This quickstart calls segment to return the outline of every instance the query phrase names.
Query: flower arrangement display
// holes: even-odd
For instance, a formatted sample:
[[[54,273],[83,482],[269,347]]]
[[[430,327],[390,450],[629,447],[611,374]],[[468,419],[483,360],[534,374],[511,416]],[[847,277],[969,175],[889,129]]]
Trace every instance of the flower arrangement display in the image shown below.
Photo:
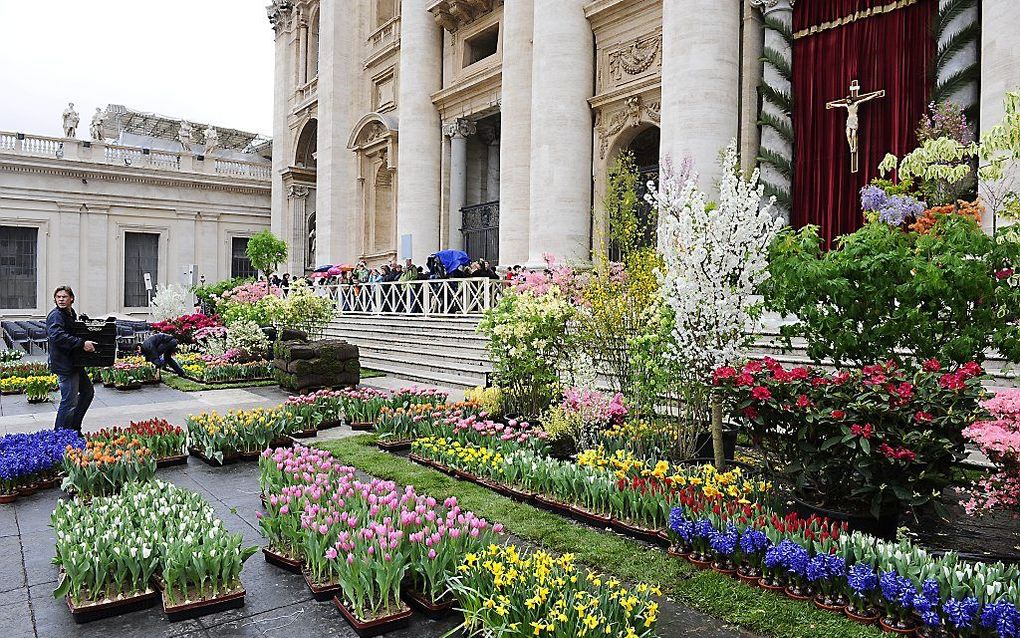
[[[422,436],[431,436],[439,433],[439,423],[445,416],[447,411],[430,404],[416,404],[406,407],[394,407],[385,406],[381,409],[375,423],[375,430],[381,439],[396,441],[409,441]]]
[[[406,387],[394,391],[390,398],[390,404],[394,407],[407,407],[415,405],[439,405],[447,403],[449,393],[438,389],[420,388],[416,386]]]
[[[656,419],[649,420],[641,419],[639,420],[629,420],[601,431],[595,437],[593,449],[601,449],[607,454],[622,452],[644,460],[653,460],[667,457],[676,445],[678,435],[675,422]]]
[[[20,361],[24,356],[24,351],[13,349],[6,349],[4,350],[0,350],[0,364]]]
[[[119,389],[132,389],[140,387],[144,383],[155,381],[158,377],[158,371],[156,367],[140,356],[132,356],[118,359],[113,366],[100,369],[100,377],[105,384],[114,386]]]
[[[50,400],[50,392],[54,391],[58,386],[58,380],[56,375],[46,375],[44,376],[35,376],[26,378],[25,387],[27,398],[30,403],[44,402]]]
[[[371,388],[352,388],[339,391],[340,395],[341,412],[344,416],[344,420],[349,424],[360,426],[365,426],[375,423],[383,407],[389,405],[389,393]]]
[[[980,512],[1001,508],[1015,513],[1020,512],[1020,389],[1005,389],[981,404],[991,416],[990,420],[978,421],[963,431],[963,436],[979,447],[984,454],[995,463],[997,471],[981,479],[973,488],[971,500],[965,504],[968,513]]]
[[[929,502],[950,480],[951,462],[963,452],[963,429],[975,420],[984,391],[981,386],[982,368],[974,362],[946,371],[936,359],[925,361],[920,369],[912,372],[889,362],[829,373],[816,368],[796,367],[786,371],[775,359],[751,360],[741,368],[721,367],[714,372],[714,381],[727,397],[734,416],[746,424],[752,438],[774,457],[810,504],[877,517]]]
[[[46,362],[21,362],[20,357],[15,359],[11,359],[6,362],[0,362],[0,379],[16,377],[24,377],[46,375],[50,373]],[[0,351],[0,354],[8,352],[21,352],[8,350],[6,351]]]
[[[465,555],[495,542],[502,528],[461,509],[453,497],[440,504],[433,498],[418,494],[411,485],[400,491],[393,482],[356,480],[354,468],[342,466],[328,453],[298,446],[265,451],[260,458],[260,483],[265,495],[265,513],[259,513],[259,522],[272,551],[303,564],[306,579],[313,592],[334,592],[340,605],[358,621],[369,622],[406,613],[401,597],[409,592],[401,588],[405,575],[426,605],[440,604],[448,592],[448,584]]]
[[[147,481],[156,474],[156,457],[139,439],[120,436],[107,441],[99,439],[87,440],[83,449],[68,448],[63,459],[63,466],[65,477],[61,486],[64,490],[85,499],[117,493],[129,482]]]
[[[79,501],[59,501],[50,522],[56,533],[56,556],[53,561],[63,573],[53,596],[67,597],[74,611],[153,592],[153,579],[158,579],[163,593],[164,609],[169,613],[178,606],[244,594],[239,578],[244,563],[258,548],[244,547],[241,535],[228,532],[214,514],[212,507],[198,495],[161,481],[127,483],[119,495],[96,498],[87,504]]]
[[[220,303],[254,304],[268,295],[270,295],[280,298],[284,295],[282,289],[265,281],[257,282],[245,283],[223,292],[220,296]]]
[[[201,313],[184,315],[171,320],[151,323],[153,330],[174,336],[182,344],[189,344],[194,343],[194,337],[196,332],[203,329],[223,326],[222,320],[216,315],[209,316]]]
[[[479,386],[465,391],[465,401],[476,403],[482,411],[487,412],[492,418],[497,418],[503,416],[502,395],[502,390],[495,386],[487,388]]]
[[[272,377],[271,364],[266,360],[262,359],[248,360],[248,353],[239,349],[231,349],[220,355],[189,353],[179,357],[179,362],[188,376],[200,382],[217,383],[266,380]]]
[[[5,394],[18,394],[26,392],[31,387],[36,396],[40,396],[58,388],[56,375],[47,374],[26,376],[16,376],[0,378],[0,393]]]
[[[320,407],[320,397],[319,393],[291,396],[280,406],[280,415],[287,423],[286,430],[292,433],[314,434],[326,417],[326,411]]]
[[[565,390],[560,404],[551,408],[546,419],[545,428],[554,440],[567,440],[580,450],[595,445],[600,433],[608,428],[623,423],[628,411],[620,392],[610,396],[594,390],[573,387]]]
[[[156,459],[157,463],[181,457],[187,454],[187,433],[183,428],[171,424],[164,419],[156,418],[144,421],[132,422],[126,427],[110,427],[87,435],[88,441],[102,441],[109,444],[118,439],[124,439],[130,441],[139,441],[143,447],[147,448]]]
[[[85,442],[80,433],[70,430],[46,430],[30,434],[11,434],[0,437],[0,503],[10,503],[20,495],[27,495],[42,486],[55,482],[61,469],[64,456],[68,449],[77,449],[84,446]]]
[[[652,597],[662,595],[657,588],[642,584],[630,588],[617,580],[592,572],[585,573],[577,567],[571,554],[555,557],[544,551],[525,552],[513,545],[491,545],[483,552],[467,554],[450,586],[464,611],[466,633],[489,635],[581,636],[590,635],[607,635],[639,638],[654,637],[659,607]]]
[[[287,433],[288,420],[281,418],[278,410],[257,408],[250,410],[231,410],[222,416],[215,411],[188,416],[187,427],[190,447],[203,456],[217,463],[222,463],[242,456],[255,455],[260,453]]]

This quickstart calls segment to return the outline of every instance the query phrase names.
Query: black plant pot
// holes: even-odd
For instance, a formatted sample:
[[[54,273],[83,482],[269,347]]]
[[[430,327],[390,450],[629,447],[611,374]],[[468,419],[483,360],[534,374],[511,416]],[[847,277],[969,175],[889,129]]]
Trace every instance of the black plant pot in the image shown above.
[[[695,441],[694,451],[691,458],[714,458],[714,450],[711,432],[702,432],[697,434]],[[737,438],[737,429],[723,430],[723,443],[725,459],[728,461],[734,461]]]
[[[859,531],[870,534],[885,540],[895,540],[898,525],[900,517],[899,512],[888,512],[875,519],[870,513],[848,512],[823,508],[795,495],[793,499],[793,510],[804,518],[813,515],[825,517],[838,522],[846,522],[850,531]]]

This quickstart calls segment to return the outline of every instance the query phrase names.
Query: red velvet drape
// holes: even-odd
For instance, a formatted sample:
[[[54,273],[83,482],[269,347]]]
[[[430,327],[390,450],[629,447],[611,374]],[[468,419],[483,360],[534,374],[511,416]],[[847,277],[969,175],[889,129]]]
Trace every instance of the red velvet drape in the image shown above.
[[[931,85],[930,69],[936,44],[931,30],[937,0],[922,0],[914,5],[860,20],[853,23],[796,39],[793,48],[793,85],[795,144],[792,224],[797,227],[816,223],[829,248],[834,238],[858,229],[863,219],[859,203],[859,190],[878,174],[877,167],[887,152],[902,156],[916,145],[915,129],[928,103]],[[794,32],[851,14],[859,10],[888,4],[890,0],[801,0],[794,8]],[[862,94],[884,89],[887,95],[860,106],[859,150],[860,173],[850,174],[850,153],[845,133],[847,114],[845,109],[826,110],[825,103],[846,97],[852,80],[859,80]]]

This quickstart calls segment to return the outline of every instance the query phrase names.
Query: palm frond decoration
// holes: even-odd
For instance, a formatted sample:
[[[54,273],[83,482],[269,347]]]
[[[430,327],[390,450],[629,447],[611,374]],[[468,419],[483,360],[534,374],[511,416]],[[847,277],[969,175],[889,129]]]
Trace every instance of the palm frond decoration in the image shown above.
[[[786,142],[792,146],[794,138],[794,132],[792,123],[788,117],[779,116],[773,113],[762,110],[759,119],[759,125],[770,127]]]
[[[775,170],[788,179],[792,180],[793,174],[793,167],[791,159],[771,149],[762,147],[757,160],[762,164],[767,164],[775,168]]]
[[[791,60],[775,49],[765,45],[761,60],[773,67],[782,78],[787,81],[792,81],[792,71]]]

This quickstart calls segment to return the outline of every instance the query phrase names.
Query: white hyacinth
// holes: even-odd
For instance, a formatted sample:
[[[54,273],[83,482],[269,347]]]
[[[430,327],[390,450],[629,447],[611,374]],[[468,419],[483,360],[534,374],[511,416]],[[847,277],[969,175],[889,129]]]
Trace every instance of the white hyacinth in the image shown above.
[[[772,200],[762,207],[763,187],[759,185],[757,169],[748,181],[740,177],[735,143],[731,143],[723,158],[719,205],[709,211],[706,195],[699,189],[697,175],[682,176],[663,174],[660,188],[651,190],[647,200],[660,209],[659,246],[665,269],[659,272],[660,288],[664,298],[675,314],[675,358],[705,381],[717,367],[734,363],[753,338],[760,314],[754,298],[756,288],[768,278],[768,247],[784,222],[772,214]]]

